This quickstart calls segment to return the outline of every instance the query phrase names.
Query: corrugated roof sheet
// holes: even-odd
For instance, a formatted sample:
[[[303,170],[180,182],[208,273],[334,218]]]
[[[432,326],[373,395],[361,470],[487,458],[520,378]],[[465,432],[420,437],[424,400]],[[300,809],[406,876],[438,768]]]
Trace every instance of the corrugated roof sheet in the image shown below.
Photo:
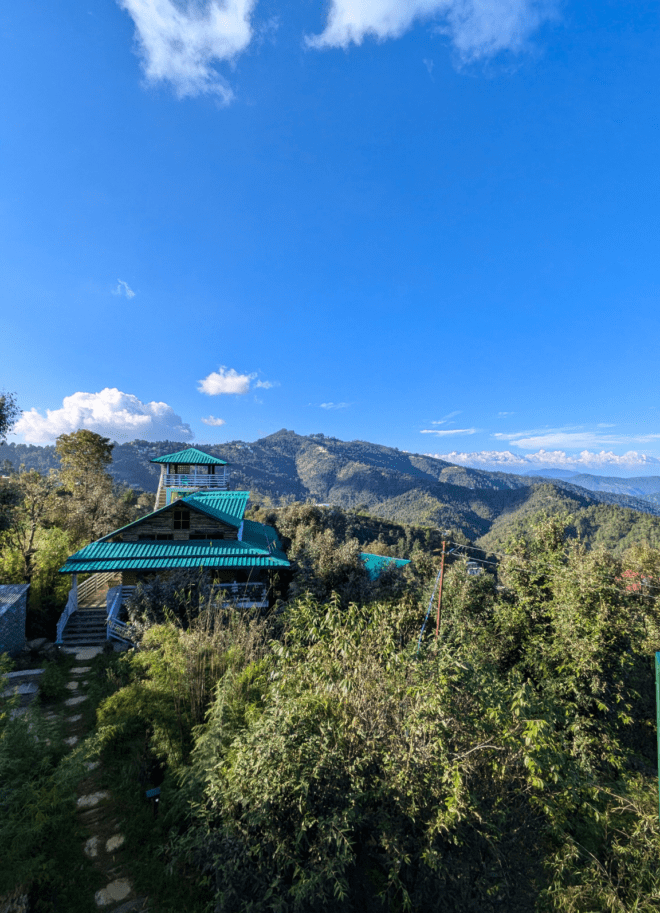
[[[122,571],[147,571],[170,570],[181,568],[197,568],[202,567],[208,569],[261,568],[272,569],[289,567],[289,563],[266,556],[248,556],[230,559],[226,558],[217,558],[213,560],[205,560],[201,562],[188,557],[163,560],[159,559],[149,559],[126,561],[120,564],[116,561],[104,559],[80,562],[70,559],[60,571],[62,573],[88,573]]]
[[[187,448],[187,449],[155,458],[149,461],[153,463],[176,463],[194,465],[227,465],[226,461],[215,457],[193,448]]]
[[[246,521],[250,526],[247,540],[213,540],[126,542],[110,542],[102,540],[92,543],[70,557],[61,569],[60,573],[76,573],[113,570],[151,570],[187,567],[226,568],[235,567],[288,567],[289,563],[279,544],[275,530],[262,524]]]
[[[205,491],[196,492],[185,497],[185,502],[197,507],[210,516],[234,526],[239,527],[243,518],[250,493],[243,491]]]
[[[391,566],[398,568],[403,567],[411,562],[407,559],[400,559],[387,556],[381,556],[370,553],[361,553],[360,557],[364,563],[371,579],[373,580],[377,579],[386,567]]]

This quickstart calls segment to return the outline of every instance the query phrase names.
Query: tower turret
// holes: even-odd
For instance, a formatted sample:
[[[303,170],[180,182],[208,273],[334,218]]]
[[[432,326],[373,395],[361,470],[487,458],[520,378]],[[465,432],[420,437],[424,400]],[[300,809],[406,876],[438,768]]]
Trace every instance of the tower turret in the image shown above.
[[[155,511],[175,500],[195,491],[205,490],[226,491],[229,486],[229,475],[228,464],[223,460],[205,453],[195,448],[188,448],[181,451],[161,456],[150,461],[161,466],[161,471],[155,505]]]

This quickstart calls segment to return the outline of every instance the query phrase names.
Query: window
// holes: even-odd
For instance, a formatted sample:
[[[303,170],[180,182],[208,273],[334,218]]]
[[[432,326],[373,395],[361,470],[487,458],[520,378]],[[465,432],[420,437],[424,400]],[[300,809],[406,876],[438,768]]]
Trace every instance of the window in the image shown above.
[[[178,509],[173,512],[173,530],[190,530],[190,511],[183,509]]]
[[[165,533],[161,534],[157,534],[156,537],[155,537],[157,541],[172,541],[173,537],[171,533]]]

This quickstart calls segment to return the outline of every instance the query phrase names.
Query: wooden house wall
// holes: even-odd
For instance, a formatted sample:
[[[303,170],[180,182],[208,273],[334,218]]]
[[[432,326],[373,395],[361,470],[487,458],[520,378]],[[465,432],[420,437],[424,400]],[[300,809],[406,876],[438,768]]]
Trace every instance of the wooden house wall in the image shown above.
[[[238,539],[238,529],[229,525],[193,510],[189,510],[190,524],[190,530],[174,530],[174,506],[171,510],[146,518],[141,522],[120,534],[117,539],[121,541],[133,542],[138,541],[141,535],[171,534],[174,541],[187,541],[191,535],[203,535],[210,539]]]

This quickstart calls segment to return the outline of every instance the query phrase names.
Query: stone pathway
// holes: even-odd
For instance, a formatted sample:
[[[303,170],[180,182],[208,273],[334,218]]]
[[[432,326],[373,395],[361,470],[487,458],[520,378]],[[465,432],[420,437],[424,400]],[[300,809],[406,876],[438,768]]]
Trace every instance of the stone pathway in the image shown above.
[[[125,868],[122,850],[125,839],[120,829],[120,824],[115,817],[111,794],[100,787],[101,769],[99,761],[88,761],[86,765],[88,776],[79,784],[77,806],[79,819],[85,834],[84,852],[104,878],[105,886],[96,892],[94,899],[98,909],[112,913],[149,913],[148,898],[136,896]],[[83,714],[72,710],[88,699],[84,691],[88,683],[84,677],[93,670],[85,664],[101,652],[101,648],[88,647],[69,651],[75,653],[76,665],[70,669],[71,680],[66,687],[72,695],[63,702],[63,719],[67,732],[65,743],[71,747],[87,735],[83,720]]]

